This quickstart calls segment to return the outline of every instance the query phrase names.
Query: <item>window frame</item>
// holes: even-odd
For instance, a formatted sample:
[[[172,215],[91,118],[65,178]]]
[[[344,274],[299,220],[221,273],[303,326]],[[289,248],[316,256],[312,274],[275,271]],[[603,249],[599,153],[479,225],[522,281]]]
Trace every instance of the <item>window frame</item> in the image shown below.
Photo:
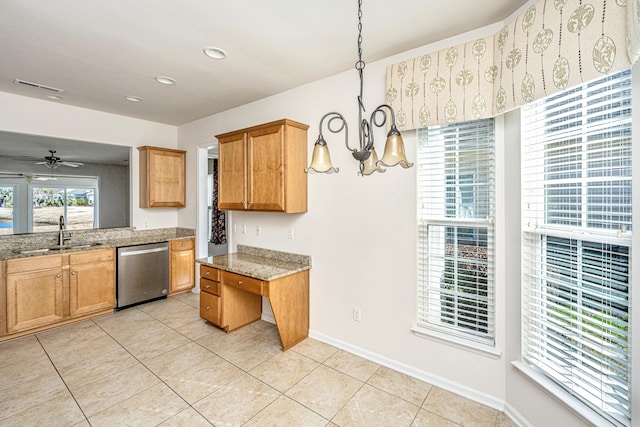
[[[541,272],[536,273],[530,265],[535,263],[534,255],[529,256],[528,253],[534,253],[535,248],[539,249],[537,256],[541,259],[541,263],[548,261],[544,251],[548,244],[541,243],[551,238],[559,242],[563,241],[575,246],[575,260],[571,260],[576,267],[567,273],[571,275],[575,269],[575,279],[572,275],[568,283],[572,281],[578,281],[579,285],[569,286],[578,288],[584,284],[581,292],[587,292],[589,280],[598,280],[595,276],[590,279],[584,279],[585,269],[588,265],[582,262],[587,246],[592,244],[599,245],[603,254],[609,250],[605,249],[612,245],[619,245],[628,248],[623,255],[627,257],[627,290],[628,324],[631,330],[634,323],[633,319],[631,301],[633,299],[632,278],[634,266],[637,262],[637,255],[633,257],[633,240],[636,240],[630,231],[633,220],[629,225],[629,231],[626,226],[614,228],[604,223],[597,228],[589,227],[590,214],[592,218],[594,212],[590,210],[588,197],[590,182],[604,183],[608,184],[621,179],[615,177],[597,176],[593,178],[589,175],[588,158],[590,151],[589,144],[593,144],[603,139],[595,139],[589,140],[584,137],[589,131],[583,129],[586,125],[580,125],[580,131],[583,135],[580,145],[583,150],[579,152],[583,157],[582,161],[575,163],[582,163],[578,172],[580,176],[576,179],[579,183],[579,190],[575,193],[584,200],[570,202],[582,207],[577,217],[567,216],[564,225],[561,216],[555,217],[549,215],[546,208],[537,208],[537,215],[527,212],[531,205],[536,203],[535,196],[530,193],[530,186],[527,180],[530,174],[535,180],[536,173],[530,173],[531,168],[527,162],[531,160],[532,155],[527,152],[526,144],[531,138],[526,129],[526,111],[522,111],[522,156],[521,177],[523,190],[522,195],[523,199],[521,215],[522,221],[522,241],[521,245],[522,255],[522,307],[521,360],[513,364],[519,369],[572,408],[580,408],[580,412],[585,414],[585,418],[597,425],[617,425],[624,426],[628,424],[614,416],[607,414],[604,409],[598,409],[595,404],[588,402],[588,398],[556,382],[551,373],[544,373],[544,369],[538,367],[528,359],[528,352],[527,347],[536,333],[529,334],[527,329],[532,327],[528,322],[528,316],[534,316],[533,311],[529,307],[534,305],[527,303],[528,292],[535,292],[536,286],[543,286],[543,284],[536,285],[533,279],[528,280],[526,275],[539,276],[539,280],[550,280]],[[634,382],[633,365],[633,356],[630,350],[637,341],[629,333],[627,337],[628,371],[628,380],[629,390],[633,389]],[[631,418],[635,414],[630,390],[628,397],[628,403],[630,408]],[[635,182],[631,185],[636,187],[636,191],[632,189],[630,199],[637,191],[637,179],[632,176],[626,180]],[[577,315],[582,317],[582,313],[590,305],[581,303],[578,309],[582,310]],[[621,221],[616,209],[612,209],[611,218]],[[539,182],[555,184],[561,182],[544,178]],[[582,320],[575,320],[579,324],[576,329],[581,330],[586,329]],[[631,142],[629,157],[633,159],[635,153],[631,153],[635,144]],[[588,332],[583,332],[577,339],[587,339]],[[584,83],[583,88],[587,89],[596,81]],[[572,369],[578,369],[585,363],[578,360],[577,365]],[[555,280],[562,281],[562,273],[557,273]],[[578,87],[566,92],[579,94]],[[592,99],[588,93],[582,96],[585,101]],[[548,174],[548,168],[543,172],[537,171],[538,176]],[[537,197],[543,199],[547,196],[540,192]],[[561,97],[563,94],[554,94],[551,99]],[[637,218],[637,214],[632,212],[627,216]],[[555,223],[549,223],[548,218],[556,218]],[[630,206],[637,203],[633,199],[628,202]],[[605,262],[607,258],[603,255],[599,259]],[[588,374],[582,372],[581,377],[587,378]],[[563,344],[570,348],[569,340]],[[631,95],[632,104],[637,104],[633,99]],[[624,134],[621,134],[620,139],[624,139]],[[585,350],[575,352],[582,354]],[[615,251],[611,250],[610,252],[615,255]],[[605,271],[601,267],[598,271]],[[596,221],[601,217],[596,216]],[[549,319],[548,315],[543,319]],[[583,334],[586,338],[580,338]],[[606,76],[602,79],[610,78]],[[565,357],[563,361],[568,361]]]
[[[425,192],[420,171],[425,165],[418,163],[417,183],[418,201],[417,205],[418,249],[418,269],[416,325],[411,329],[417,336],[433,338],[483,354],[497,357],[501,354],[496,347],[496,322],[495,229],[494,219],[496,210],[496,125],[494,118],[470,122],[440,126],[435,128],[450,127],[458,128],[457,133],[463,135],[455,142],[440,142],[444,151],[444,144],[456,144],[457,154],[447,153],[456,158],[453,169],[442,170],[440,178],[444,180],[438,201],[442,203],[440,214],[426,212],[420,207],[426,202],[421,197],[421,191]],[[444,243],[453,230],[462,231],[474,230],[473,234],[477,243],[480,235],[479,230],[485,230],[487,278],[486,298],[489,304],[486,309],[488,332],[484,335],[470,332],[472,325],[459,328],[459,317],[455,317],[456,322],[450,322],[453,326],[445,324],[439,315],[424,310],[429,304],[428,299],[435,297],[424,296],[425,291],[437,293],[439,298],[444,295],[434,289],[433,276],[428,273],[428,253],[430,229],[442,229],[440,240]],[[476,164],[489,182],[481,184],[477,171],[469,169],[461,170],[460,165],[470,167],[473,163],[460,160],[459,154],[472,152],[467,144],[472,138],[466,135],[473,126],[484,131],[490,130],[488,158],[482,158],[490,164],[485,168]],[[489,191],[490,195],[486,197],[491,202],[485,202],[484,208],[487,214],[484,218],[478,218],[474,211],[467,215],[462,214],[464,190],[470,186],[474,186],[473,200],[474,210],[478,209],[478,191]],[[417,133],[418,146],[428,137],[429,129],[420,129]],[[486,142],[473,145],[473,153],[487,150]],[[454,262],[466,261],[477,262],[479,258],[462,258],[455,255]],[[468,176],[474,176],[474,182],[468,183],[462,179]],[[469,307],[462,304],[461,306],[455,305],[456,310]],[[463,287],[466,283],[456,281],[457,285]],[[482,296],[475,301],[480,305]],[[421,159],[419,146],[417,159]],[[453,275],[460,273],[458,267]],[[478,328],[482,321],[476,320]],[[440,319],[433,320],[434,315]],[[460,149],[461,140],[463,147]]]

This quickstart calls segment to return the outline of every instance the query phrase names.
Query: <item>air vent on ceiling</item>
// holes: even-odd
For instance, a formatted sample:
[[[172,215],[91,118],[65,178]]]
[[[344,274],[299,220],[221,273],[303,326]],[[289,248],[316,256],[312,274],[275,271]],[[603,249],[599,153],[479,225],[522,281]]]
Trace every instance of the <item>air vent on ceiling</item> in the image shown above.
[[[53,92],[58,93],[62,93],[63,91],[64,90],[36,83],[18,79],[14,79],[14,83],[22,85],[28,86]]]

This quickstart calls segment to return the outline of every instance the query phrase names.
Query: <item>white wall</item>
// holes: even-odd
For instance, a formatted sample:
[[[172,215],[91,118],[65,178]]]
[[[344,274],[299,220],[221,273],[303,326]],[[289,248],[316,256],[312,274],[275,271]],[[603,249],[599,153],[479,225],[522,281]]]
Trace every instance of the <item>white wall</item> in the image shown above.
[[[237,243],[311,255],[313,264],[311,272],[311,332],[314,336],[368,356],[497,407],[502,407],[505,397],[505,359],[486,356],[432,340],[418,337],[410,331],[416,320],[416,169],[389,168],[386,173],[363,177],[357,176],[358,164],[344,147],[344,136],[331,134],[324,130],[335,166],[340,166],[340,173],[332,175],[309,175],[309,211],[304,214],[293,214],[232,212],[231,224],[247,225],[247,234],[233,233],[233,241]],[[309,158],[318,130],[318,123],[323,114],[330,111],[340,111],[349,122],[351,144],[357,144],[357,105],[358,79],[356,70],[352,70],[281,94],[181,126],[178,132],[179,147],[195,154],[198,146],[215,140],[213,135],[282,118],[289,118],[310,125],[308,136]],[[370,111],[384,101],[385,67],[398,59],[394,58],[370,64],[365,69],[364,105]],[[414,130],[403,133],[408,159],[415,159],[416,136]],[[179,223],[195,227],[197,214],[191,205],[179,214]],[[188,167],[193,172],[186,178],[190,189],[205,180],[197,177],[196,168]],[[384,142],[384,131],[378,130],[376,147],[381,155]],[[352,321],[352,307],[362,308],[362,322]],[[504,346],[504,321],[498,327],[499,349]],[[296,232],[292,241],[286,237],[291,226]],[[262,236],[255,235],[255,225],[261,225]],[[504,305],[498,308],[498,317],[503,320]],[[406,58],[421,54],[412,52]]]
[[[363,178],[356,175],[357,163],[343,146],[343,136],[325,132],[334,165],[340,166],[340,173],[333,175],[309,175],[309,212],[296,214],[232,212],[230,227],[246,225],[248,234],[232,233],[232,251],[237,243],[311,255],[313,262],[311,273],[311,336],[336,345],[500,409],[504,409],[521,425],[545,426],[552,425],[576,426],[585,424],[583,420],[515,370],[511,364],[520,355],[520,292],[519,249],[520,201],[511,184],[519,181],[519,114],[497,119],[497,186],[496,263],[497,311],[496,342],[500,357],[492,357],[430,339],[417,337],[409,331],[416,319],[416,169],[389,168],[386,173]],[[318,131],[318,121],[328,111],[340,111],[349,120],[351,144],[357,143],[357,72],[349,71],[287,92],[181,126],[178,131],[179,147],[196,156],[198,148],[215,143],[214,135],[282,118],[290,118],[310,125],[308,136],[309,159]],[[366,68],[364,102],[369,111],[384,101],[384,74],[387,65],[482,36],[495,32],[495,28],[487,28],[452,41],[446,41],[369,64]],[[204,167],[192,159],[187,186],[200,192],[204,182]],[[179,213],[179,224],[199,228],[197,206],[190,205]],[[409,160],[415,159],[416,132],[403,132]],[[352,307],[362,308],[362,322],[352,321]],[[383,147],[383,134],[377,131],[379,154]],[[289,227],[295,229],[295,239],[287,239]],[[262,227],[262,236],[255,235],[255,225]]]
[[[132,217],[131,225],[139,229],[171,227],[177,226],[177,210],[172,208],[160,209],[139,209],[139,160],[138,151],[135,147],[148,145],[172,148],[177,148],[177,127],[86,109],[69,106],[50,101],[36,99],[0,92],[0,130],[21,133],[127,146],[133,147],[130,160],[130,185]],[[195,204],[195,197],[188,202]]]

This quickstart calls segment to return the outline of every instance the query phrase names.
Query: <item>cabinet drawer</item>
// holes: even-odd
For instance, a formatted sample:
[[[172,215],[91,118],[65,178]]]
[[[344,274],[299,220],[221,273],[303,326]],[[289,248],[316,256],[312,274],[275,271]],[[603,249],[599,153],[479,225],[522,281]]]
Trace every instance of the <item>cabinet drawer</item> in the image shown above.
[[[200,267],[200,277],[215,281],[220,281],[220,270],[201,264]]]
[[[263,293],[263,282],[257,279],[252,278],[224,271],[222,273],[222,280],[221,280],[224,285],[231,286],[249,292],[260,295],[264,294]]]
[[[200,317],[218,326],[223,326],[220,324],[221,318],[221,310],[220,297],[204,292],[200,293]]]
[[[63,260],[62,255],[46,255],[44,256],[39,256],[8,260],[6,262],[6,274],[19,273],[56,268],[61,268],[63,264]]]
[[[220,296],[220,283],[205,278],[201,278],[200,281],[200,290],[214,295]]]
[[[107,261],[113,261],[115,258],[115,249],[111,248],[106,249],[94,250],[72,253],[69,256],[69,260],[70,264],[80,264],[96,262]]]
[[[186,250],[193,249],[194,247],[194,239],[182,239],[180,240],[174,240],[170,242],[170,249],[173,251]]]

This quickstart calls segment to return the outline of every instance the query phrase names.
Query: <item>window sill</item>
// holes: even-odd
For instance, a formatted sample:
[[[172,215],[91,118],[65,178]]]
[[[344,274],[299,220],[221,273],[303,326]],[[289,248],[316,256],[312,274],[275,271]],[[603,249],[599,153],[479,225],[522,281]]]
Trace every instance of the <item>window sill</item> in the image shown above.
[[[502,354],[496,347],[476,342],[459,337],[420,327],[415,326],[411,328],[412,332],[419,337],[427,339],[433,339],[442,343],[446,344],[487,357],[495,359],[499,359]]]
[[[559,402],[566,406],[573,412],[593,425],[599,427],[623,426],[621,424],[610,421],[604,418],[590,407],[571,395],[559,386],[542,374],[529,367],[525,362],[519,361],[512,361],[511,364],[526,377],[533,382]]]

